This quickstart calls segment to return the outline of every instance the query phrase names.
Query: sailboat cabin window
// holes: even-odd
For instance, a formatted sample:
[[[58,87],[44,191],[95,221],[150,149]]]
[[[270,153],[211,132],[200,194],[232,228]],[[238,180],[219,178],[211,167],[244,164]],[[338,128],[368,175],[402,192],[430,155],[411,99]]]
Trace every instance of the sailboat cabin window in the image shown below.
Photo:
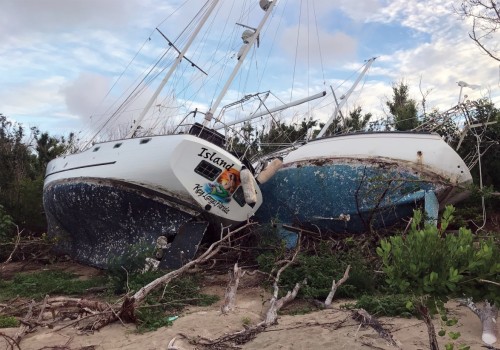
[[[197,166],[194,170],[196,173],[212,181],[215,180],[222,170],[219,168],[204,160],[202,160]]]
[[[148,143],[151,139],[152,138],[148,138],[146,139],[142,139],[140,140],[140,144],[144,144]]]
[[[123,143],[116,143],[113,148],[119,148],[122,144]]]
[[[97,152],[100,148],[101,147],[95,147],[93,150],[93,152]]]
[[[241,207],[245,206],[246,202],[245,201],[244,194],[242,186],[239,186],[237,190],[234,192],[233,197],[233,198],[240,206]]]

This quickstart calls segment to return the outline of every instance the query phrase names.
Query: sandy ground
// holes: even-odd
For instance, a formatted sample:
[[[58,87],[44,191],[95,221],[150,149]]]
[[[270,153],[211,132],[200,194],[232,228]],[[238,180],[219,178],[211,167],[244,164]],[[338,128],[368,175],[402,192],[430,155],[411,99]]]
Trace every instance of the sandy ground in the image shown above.
[[[134,325],[112,324],[93,334],[80,335],[75,328],[71,327],[60,330],[40,329],[24,337],[20,345],[23,350],[60,347],[66,345],[66,349],[79,349],[86,346],[92,346],[96,349],[138,349],[143,350],[166,349],[170,341],[176,336],[175,346],[179,349],[196,349],[181,334],[191,337],[202,337],[214,339],[223,335],[243,329],[243,323],[250,322],[254,324],[260,321],[266,310],[269,293],[258,286],[250,278],[244,276],[237,297],[237,309],[227,315],[222,315],[219,309],[221,302],[208,307],[192,307],[186,310],[174,321],[173,326],[161,328],[156,331],[143,334],[136,333]],[[301,315],[284,315],[279,317],[278,324],[257,335],[255,339],[243,345],[241,349],[396,349],[377,334],[372,328],[362,327],[351,316],[352,312],[339,308],[346,301],[337,301],[333,309],[323,310]],[[427,330],[423,322],[417,319],[387,318],[383,317],[379,320],[404,350],[429,349]],[[484,349],[481,339],[481,325],[479,320],[470,310],[455,303],[448,303],[450,315],[459,318],[458,324],[448,329],[462,334],[455,344],[455,349],[461,344],[469,345],[471,349]],[[222,301],[225,287],[225,276],[208,278],[204,293],[220,295]],[[452,341],[446,336],[438,338],[442,349]],[[17,329],[2,329],[8,335],[14,335]],[[434,320],[436,331],[442,329],[439,320]],[[8,348],[0,340],[0,348]]]

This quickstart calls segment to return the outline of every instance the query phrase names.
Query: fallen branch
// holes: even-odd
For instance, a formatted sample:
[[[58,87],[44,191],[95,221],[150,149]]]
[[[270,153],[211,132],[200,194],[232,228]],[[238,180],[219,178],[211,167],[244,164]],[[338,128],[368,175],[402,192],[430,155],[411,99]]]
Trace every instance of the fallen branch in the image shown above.
[[[236,233],[252,225],[253,223],[247,222],[246,224],[233,231],[228,230],[226,235],[221,235],[221,239],[211,244],[209,248],[197,258],[187,263],[178,269],[170,272],[156,279],[140,289],[131,297],[126,296],[119,310],[106,317],[95,322],[91,327],[92,330],[97,330],[107,325],[120,319],[126,322],[136,322],[135,310],[146,298],[152,291],[163,285],[167,284],[172,280],[180,276],[196,265],[203,263],[209,260],[219,252],[223,247],[223,243],[229,242],[232,236]]]
[[[344,283],[348,279],[351,266],[349,264],[346,269],[342,278],[337,282],[335,282],[335,279],[333,280],[331,290],[325,300],[324,305],[326,308],[330,308],[331,306],[332,301],[338,287]]]
[[[239,268],[237,263],[235,263],[233,271],[229,270],[229,280],[228,284],[226,288],[224,302],[221,308],[221,313],[226,314],[234,309],[237,290],[239,285],[239,281],[241,277],[246,273],[240,268]]]
[[[386,330],[382,325],[374,316],[370,315],[365,309],[360,309],[353,313],[353,318],[358,321],[363,325],[372,327],[379,335],[391,345],[401,350],[401,347],[389,331]]]
[[[32,326],[30,323],[31,319],[33,315],[33,307],[35,306],[35,302],[36,301],[32,300],[29,306],[28,311],[25,316],[21,321],[21,325],[13,338],[15,340],[16,344],[19,344],[22,338],[25,334],[31,330]]]
[[[21,239],[21,235],[24,230],[19,230],[19,226],[15,225],[17,229],[17,234],[16,239],[14,245],[14,247],[6,261],[1,264],[2,265],[2,269],[4,269],[5,265],[7,265],[12,259],[14,255],[14,254],[18,248]]]
[[[3,337],[10,348],[12,350],[14,350],[16,347],[18,350],[22,350],[21,349],[18,343],[11,337],[1,332],[0,333],[0,337]],[[7,347],[6,349],[8,349]]]
[[[466,306],[478,316],[481,321],[482,325],[482,341],[487,344],[490,345],[494,344],[497,340],[497,334],[498,332],[497,327],[498,309],[493,303],[493,305],[486,301],[483,309],[479,309],[472,300],[472,298],[468,298],[465,300],[461,300],[459,303]]]

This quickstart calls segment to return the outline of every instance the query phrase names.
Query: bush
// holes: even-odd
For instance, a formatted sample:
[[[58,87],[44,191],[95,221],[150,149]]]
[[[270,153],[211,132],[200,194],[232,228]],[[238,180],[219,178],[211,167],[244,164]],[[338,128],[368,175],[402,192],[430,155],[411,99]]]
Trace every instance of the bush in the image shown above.
[[[422,215],[421,211],[415,211],[410,231],[407,236],[393,236],[386,240],[382,240],[377,248],[377,254],[382,258],[383,268],[388,286],[397,293],[410,293],[416,296],[430,295],[441,299],[445,299],[450,296],[466,296],[478,299],[486,299],[499,303],[498,292],[498,287],[492,284],[482,283],[482,280],[498,281],[500,277],[500,263],[498,259],[500,251],[493,238],[476,239],[470,230],[461,227],[456,235],[445,231],[453,218],[454,207],[448,206],[445,210],[439,227],[427,224],[422,228]]]
[[[412,308],[408,308],[409,302],[411,302],[409,295],[399,294],[396,295],[363,295],[354,303],[344,305],[343,307],[350,309],[364,309],[369,313],[377,317],[384,316],[389,316],[410,317],[416,313]]]
[[[282,274],[280,280],[281,290],[285,293],[293,288],[295,284],[307,278],[307,284],[302,286],[299,292],[299,296],[306,298],[321,299],[325,299],[331,289],[333,278],[337,281],[342,277],[348,264],[351,268],[349,279],[336,291],[336,296],[345,297],[356,297],[373,291],[375,283],[373,274],[369,268],[365,258],[359,252],[353,251],[332,253],[329,248],[323,245],[316,255],[302,253],[297,256],[296,263],[287,268]],[[265,253],[258,257],[259,268],[264,271],[270,272],[273,266],[275,261],[281,258],[274,253]]]

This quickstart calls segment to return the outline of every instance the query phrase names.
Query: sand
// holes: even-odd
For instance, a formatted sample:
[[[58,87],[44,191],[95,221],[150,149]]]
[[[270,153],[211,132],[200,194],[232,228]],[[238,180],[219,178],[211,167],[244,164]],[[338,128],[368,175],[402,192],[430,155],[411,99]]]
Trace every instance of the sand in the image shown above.
[[[214,339],[223,335],[243,329],[244,322],[254,324],[260,321],[266,310],[269,292],[260,287],[248,277],[243,277],[237,297],[237,309],[226,315],[220,313],[220,302],[208,307],[192,307],[185,309],[173,323],[172,327],[164,327],[152,332],[141,334],[137,333],[134,325],[115,323],[91,334],[80,334],[73,326],[61,330],[39,329],[23,338],[19,348],[24,350],[39,349],[66,345],[69,349],[79,349],[86,346],[92,346],[96,349],[138,349],[143,350],[166,349],[170,341],[175,337],[175,346],[179,349],[196,349],[181,334],[191,337],[202,337]],[[371,328],[362,326],[351,317],[352,312],[340,307],[348,301],[335,301],[333,308],[300,315],[283,315],[279,317],[278,323],[259,334],[251,341],[241,346],[242,349],[396,349]],[[404,350],[429,349],[427,329],[421,320],[415,318],[409,319],[380,317],[379,320]],[[471,349],[484,349],[481,339],[481,325],[479,320],[471,311],[455,302],[447,303],[450,316],[459,318],[458,324],[448,329],[462,334],[456,342],[455,349],[461,344],[469,345]],[[204,293],[220,295],[222,302],[225,286],[225,276],[212,277],[207,279]],[[442,349],[452,340],[447,336],[437,337]],[[1,329],[7,335],[14,335],[17,329]],[[437,318],[434,322],[437,331],[442,328]]]

